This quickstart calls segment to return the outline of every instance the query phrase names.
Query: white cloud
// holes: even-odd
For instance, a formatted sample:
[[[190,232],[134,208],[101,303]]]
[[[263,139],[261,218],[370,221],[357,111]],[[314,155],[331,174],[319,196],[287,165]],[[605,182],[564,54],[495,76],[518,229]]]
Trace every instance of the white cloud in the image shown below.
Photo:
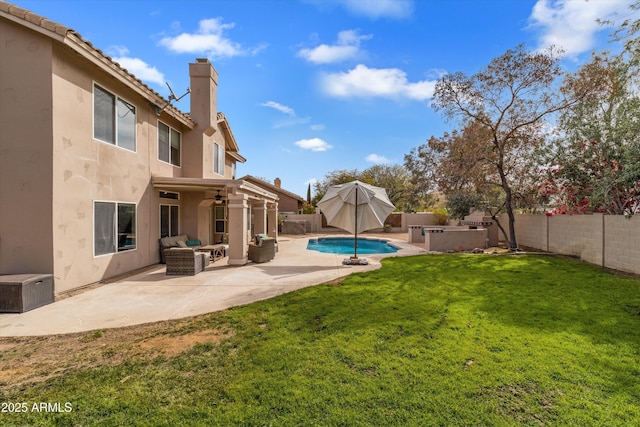
[[[194,33],[190,33],[184,32],[174,37],[166,37],[161,39],[159,44],[176,53],[204,53],[211,58],[218,58],[239,56],[243,55],[254,54],[266,46],[263,45],[249,49],[245,48],[240,44],[233,41],[224,35],[224,31],[234,28],[235,23],[223,24],[221,18],[212,18],[200,21],[198,30]]]
[[[597,22],[598,19],[603,20],[620,18],[628,13],[630,2],[626,0],[589,1],[585,0],[538,0],[534,6],[529,19],[532,27],[538,27],[542,29],[539,42],[539,48],[543,49],[551,45],[555,45],[564,49],[566,54],[572,57],[595,48],[595,34],[605,28]]]
[[[369,68],[365,65],[359,64],[353,69],[346,72],[325,74],[322,78],[322,87],[327,94],[337,97],[382,97],[396,99],[405,98],[422,101],[431,98],[435,89],[436,80],[424,80],[413,83],[409,82],[405,72],[396,68],[381,69]]]
[[[321,64],[339,62],[356,58],[361,55],[360,44],[362,40],[368,40],[372,38],[372,35],[360,35],[358,30],[346,30],[338,33],[338,38],[335,45],[330,45],[322,44],[314,48],[304,48],[298,51],[298,55],[310,62]]]
[[[107,52],[111,55],[113,60],[118,63],[129,72],[133,74],[142,81],[164,85],[165,77],[157,68],[151,66],[142,60],[141,59],[128,56],[130,51],[124,46],[112,46],[107,49]]]
[[[141,80],[146,82],[150,82],[163,85],[165,81],[164,75],[154,67],[149,65],[140,59],[127,57],[117,57],[112,59],[119,63],[124,68]]]
[[[340,2],[351,12],[357,15],[364,16],[372,19],[385,18],[392,18],[396,19],[409,17],[412,14],[414,7],[412,0],[341,0]]]
[[[319,138],[314,138],[310,139],[304,139],[296,141],[294,144],[300,148],[317,152],[327,151],[333,147],[325,141]]]
[[[282,104],[278,103],[274,101],[269,101],[262,103],[259,105],[275,109],[281,112],[290,116],[294,117],[296,116],[295,111],[291,108]]]
[[[373,154],[373,153],[366,156],[365,160],[372,163],[377,164],[383,164],[390,163],[389,159],[383,156],[376,154]]]
[[[277,121],[273,124],[273,128],[276,129],[291,127],[295,126],[304,125],[309,123],[311,119],[310,117],[290,117],[292,118]]]
[[[273,128],[276,129],[290,127],[307,124],[311,121],[311,117],[297,117],[297,116],[293,108],[287,106],[274,101],[269,101],[259,104],[265,107],[272,108],[288,116],[287,118],[276,121],[273,125]]]
[[[311,126],[310,124],[310,129],[314,131],[321,131],[325,129],[327,127],[323,124],[312,124]]]

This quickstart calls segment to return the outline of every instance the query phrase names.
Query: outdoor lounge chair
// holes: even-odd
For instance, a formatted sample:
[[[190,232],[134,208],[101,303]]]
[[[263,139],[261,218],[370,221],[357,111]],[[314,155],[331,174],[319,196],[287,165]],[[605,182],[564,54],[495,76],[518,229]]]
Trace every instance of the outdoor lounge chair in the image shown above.
[[[275,257],[276,247],[274,238],[261,238],[259,244],[249,244],[248,256],[249,260],[255,263],[260,263],[269,261]]]
[[[204,270],[204,268],[210,263],[210,255],[207,253],[197,252],[192,248],[173,248],[165,250],[166,266],[166,275],[194,275]]]

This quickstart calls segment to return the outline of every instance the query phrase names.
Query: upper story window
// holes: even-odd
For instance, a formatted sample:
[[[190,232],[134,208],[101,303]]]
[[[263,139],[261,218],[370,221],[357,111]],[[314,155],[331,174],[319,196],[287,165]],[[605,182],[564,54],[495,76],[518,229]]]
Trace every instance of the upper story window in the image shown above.
[[[113,144],[132,151],[136,151],[136,107],[95,84],[94,84],[94,139]]]
[[[158,159],[176,166],[181,166],[181,133],[161,122],[158,122]]]
[[[216,173],[220,175],[224,175],[225,171],[225,152],[224,147],[216,143],[214,143],[213,151],[214,149],[213,169],[214,173]]]

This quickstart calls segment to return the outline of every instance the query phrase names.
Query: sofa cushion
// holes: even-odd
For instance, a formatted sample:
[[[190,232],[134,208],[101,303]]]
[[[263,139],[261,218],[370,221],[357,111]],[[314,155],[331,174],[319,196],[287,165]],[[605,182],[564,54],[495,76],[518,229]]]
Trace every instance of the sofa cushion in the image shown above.
[[[185,242],[189,239],[187,235],[179,235],[177,236],[173,236],[161,238],[160,240],[163,247],[177,247],[179,241]]]
[[[181,248],[187,248],[188,246],[186,242],[181,240],[179,241],[177,241],[177,246]]]
[[[197,239],[192,239],[194,240],[186,240],[186,246],[189,247],[197,246],[201,246],[201,241]]]

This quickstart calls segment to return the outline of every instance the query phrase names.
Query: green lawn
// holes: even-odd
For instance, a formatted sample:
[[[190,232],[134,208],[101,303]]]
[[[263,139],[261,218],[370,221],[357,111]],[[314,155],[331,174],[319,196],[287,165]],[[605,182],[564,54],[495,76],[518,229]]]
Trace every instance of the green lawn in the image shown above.
[[[45,382],[4,389],[1,402],[72,402],[72,413],[0,414],[0,425],[201,426],[221,425],[330,426],[490,426],[537,425],[620,426],[640,425],[640,279],[611,274],[572,259],[544,256],[428,255],[384,260],[382,270],[349,276],[341,283],[316,286],[254,304],[196,318],[181,333],[212,329],[234,332],[220,343],[201,343],[174,357],[145,358],[126,353],[136,342],[121,347],[125,355],[120,363],[89,368],[74,368]],[[87,336],[99,347],[101,333]]]

